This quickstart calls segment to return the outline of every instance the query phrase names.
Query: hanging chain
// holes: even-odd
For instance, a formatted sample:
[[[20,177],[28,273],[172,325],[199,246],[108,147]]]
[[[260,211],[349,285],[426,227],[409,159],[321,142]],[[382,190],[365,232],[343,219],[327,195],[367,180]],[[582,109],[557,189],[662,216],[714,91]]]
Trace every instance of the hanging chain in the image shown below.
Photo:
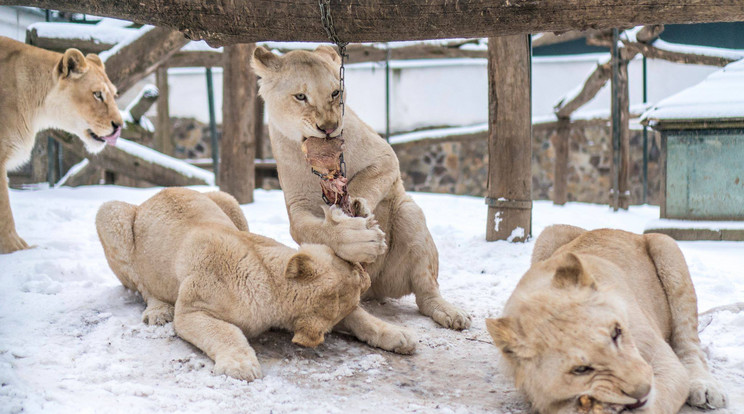
[[[331,14],[330,5],[330,0],[319,0],[319,4],[321,15],[321,22],[331,42],[335,43],[338,48],[338,51],[341,58],[341,63],[339,71],[339,79],[340,85],[339,89],[340,95],[340,106],[342,110],[342,117],[345,113],[344,92],[345,83],[344,81],[345,75],[345,60],[348,56],[346,53],[346,47],[349,43],[341,41],[336,32]]]

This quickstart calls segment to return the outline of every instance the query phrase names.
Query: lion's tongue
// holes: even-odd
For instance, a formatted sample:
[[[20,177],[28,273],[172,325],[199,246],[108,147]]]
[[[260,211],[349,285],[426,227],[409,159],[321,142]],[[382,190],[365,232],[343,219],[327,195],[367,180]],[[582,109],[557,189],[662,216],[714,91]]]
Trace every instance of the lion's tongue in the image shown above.
[[[111,135],[102,137],[101,138],[109,145],[115,146],[116,142],[119,137],[121,133],[121,128],[119,125]]]

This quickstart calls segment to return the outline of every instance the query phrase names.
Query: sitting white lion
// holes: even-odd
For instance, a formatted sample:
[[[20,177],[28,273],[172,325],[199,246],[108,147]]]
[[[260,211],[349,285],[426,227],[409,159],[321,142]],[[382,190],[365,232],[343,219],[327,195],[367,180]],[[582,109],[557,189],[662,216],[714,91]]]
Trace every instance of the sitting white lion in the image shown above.
[[[346,104],[344,116],[340,108],[339,71],[340,57],[331,47],[321,45],[313,52],[297,50],[280,57],[261,47],[256,47],[252,66],[260,77],[260,93],[266,103],[272,151],[277,162],[279,178],[289,216],[291,235],[297,243],[320,243],[331,247],[336,254],[349,261],[366,263],[373,284],[364,296],[368,298],[399,297],[413,293],[420,311],[441,325],[453,329],[467,329],[471,323],[470,316],[441,297],[437,280],[439,268],[437,249],[427,228],[423,212],[405,192],[400,174],[398,160],[391,146],[366,124]],[[344,157],[348,181],[348,193],[352,203],[363,209],[365,217],[349,217],[336,207],[328,208],[324,203],[318,177],[311,172],[300,146],[306,138],[335,138],[342,134],[345,142]]]
[[[486,319],[487,327],[518,387],[524,391],[535,409],[541,413],[617,413],[622,412],[677,413],[685,402],[700,408],[718,408],[726,405],[726,397],[708,370],[697,332],[698,320],[696,296],[684,258],[673,239],[660,234],[638,235],[622,231],[603,229],[588,232],[577,227],[558,225],[547,228],[536,241],[531,267],[522,278],[506,304],[501,319]]]
[[[202,350],[215,361],[214,372],[249,381],[262,376],[258,360],[246,337],[253,337],[273,327],[294,331],[293,343],[314,348],[324,341],[324,335],[336,326],[360,333],[356,336],[373,346],[400,353],[411,353],[415,348],[415,339],[406,331],[373,317],[358,307],[360,296],[370,285],[369,277],[360,265],[352,265],[338,257],[325,245],[304,245],[297,251],[268,238],[248,232],[248,223],[234,198],[221,192],[203,194],[185,188],[171,188],[163,190],[139,206],[117,201],[104,203],[97,214],[96,226],[109,265],[125,287],[140,292],[147,304],[142,320],[149,324],[163,324],[173,320],[176,333]],[[353,322],[341,321],[353,312]]]

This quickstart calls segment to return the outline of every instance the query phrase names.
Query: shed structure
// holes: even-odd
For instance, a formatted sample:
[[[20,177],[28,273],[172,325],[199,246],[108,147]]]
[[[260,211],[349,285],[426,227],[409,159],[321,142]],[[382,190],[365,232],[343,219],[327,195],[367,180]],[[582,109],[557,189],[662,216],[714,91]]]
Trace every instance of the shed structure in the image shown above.
[[[662,171],[660,220],[650,223],[645,232],[662,232],[680,240],[744,240],[744,92],[744,59],[730,64],[709,76],[698,84],[659,102],[642,116],[642,122],[661,132],[661,167]]]

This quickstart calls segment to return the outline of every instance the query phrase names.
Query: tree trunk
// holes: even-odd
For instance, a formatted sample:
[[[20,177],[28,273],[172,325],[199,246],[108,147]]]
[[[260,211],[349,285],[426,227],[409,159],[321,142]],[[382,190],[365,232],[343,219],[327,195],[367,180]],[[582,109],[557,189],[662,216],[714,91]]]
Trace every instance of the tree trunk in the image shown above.
[[[256,44],[239,44],[226,47],[224,52],[223,75],[223,131],[220,148],[219,183],[220,189],[233,195],[240,204],[253,203],[253,191],[255,187],[255,113],[256,77],[250,65],[250,61]]]
[[[487,229],[486,236],[488,241],[505,240],[513,242],[526,240],[531,235],[531,186],[532,182],[531,165],[531,113],[529,35],[516,35],[488,39],[489,121],[489,174],[487,203],[488,207]]]
[[[740,0],[658,0],[647,2],[631,0],[597,1],[571,0],[511,1],[462,0],[457,2],[445,0],[386,2],[379,0],[331,0],[330,9],[337,34],[341,40],[351,42],[374,42],[398,40],[487,37],[540,32],[564,32],[572,30],[604,29],[656,23],[688,23],[744,21],[744,9]],[[21,5],[118,18],[179,30],[192,39],[204,39],[214,45],[245,43],[268,40],[295,41],[329,41],[321,23],[318,2],[314,0],[299,0],[291,2],[278,2],[274,0],[236,0],[227,2],[154,0],[147,1],[135,0],[102,1],[95,0],[0,0],[0,5]]]
[[[567,191],[569,151],[569,144],[571,129],[571,123],[569,118],[559,118],[556,132],[553,136],[553,143],[555,154],[554,174],[553,197],[553,202],[557,205],[564,205],[567,201]]]
[[[112,83],[117,86],[118,92],[122,94],[136,83],[151,73],[189,42],[181,33],[163,28],[142,28],[137,39],[129,43],[117,46],[99,55],[105,61],[106,71]]]

